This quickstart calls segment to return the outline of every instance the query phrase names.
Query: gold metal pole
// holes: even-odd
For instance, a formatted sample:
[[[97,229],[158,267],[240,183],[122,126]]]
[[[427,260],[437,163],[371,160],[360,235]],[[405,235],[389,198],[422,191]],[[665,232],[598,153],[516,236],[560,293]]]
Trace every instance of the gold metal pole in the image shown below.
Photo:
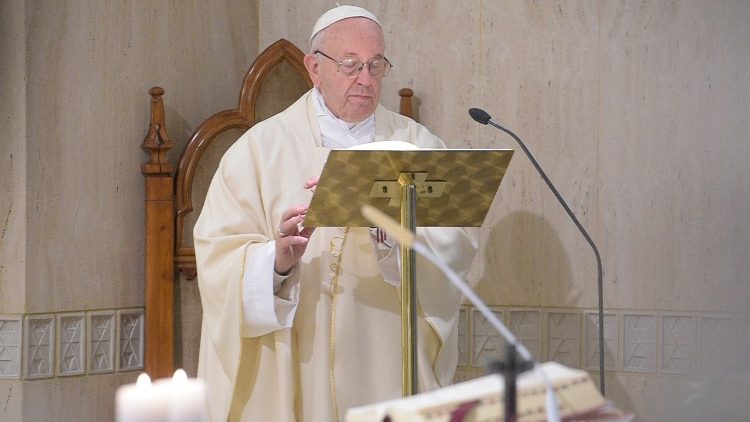
[[[401,252],[402,263],[401,274],[401,292],[402,344],[402,393],[404,397],[415,394],[418,386],[417,369],[417,336],[416,313],[416,264],[414,251],[410,248],[402,247]],[[399,181],[402,190],[401,203],[401,227],[412,232],[416,232],[416,202],[417,192],[412,173],[404,173],[400,174]]]

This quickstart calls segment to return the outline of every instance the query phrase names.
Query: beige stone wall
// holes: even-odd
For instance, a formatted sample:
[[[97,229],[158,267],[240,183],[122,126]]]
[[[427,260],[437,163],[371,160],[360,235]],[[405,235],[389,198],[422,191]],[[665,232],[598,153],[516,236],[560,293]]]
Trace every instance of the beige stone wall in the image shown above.
[[[396,109],[398,87],[414,88],[421,120],[452,147],[518,148],[510,137],[472,122],[466,113],[469,107],[482,107],[522,137],[599,246],[605,269],[607,392],[622,407],[636,411],[639,421],[742,420],[749,407],[738,391],[749,391],[750,381],[747,371],[732,371],[730,363],[745,362],[750,354],[748,319],[750,292],[750,229],[746,221],[750,211],[750,139],[746,128],[750,115],[750,5],[747,1],[495,1],[355,1],[380,16],[386,33],[386,55],[396,66],[384,83],[383,104]],[[542,359],[558,360],[589,368],[597,380],[595,345],[596,267],[592,252],[519,148],[482,231],[481,249],[472,277],[480,293]],[[283,35],[305,49],[310,29],[319,14],[333,5],[328,1],[299,2],[260,1],[260,48]],[[493,340],[467,307],[462,333],[467,355],[457,379],[482,373],[472,361]],[[563,340],[573,340],[566,355],[559,346]],[[565,321],[568,339],[557,337]]]
[[[187,1],[18,1],[0,1],[0,77],[2,136],[0,152],[0,328],[4,328],[2,346],[14,345],[18,328],[30,317],[47,316],[61,327],[61,317],[71,312],[85,320],[96,312],[115,315],[118,311],[143,307],[143,178],[139,170],[146,157],[140,147],[149,123],[149,88],[158,85],[165,89],[167,132],[180,147],[198,124],[215,111],[235,107],[242,78],[257,54],[258,8],[255,0]],[[65,376],[55,362],[60,349],[56,349],[50,374],[31,381],[24,366],[18,376],[3,377],[0,369],[0,420],[104,421],[113,419],[115,388],[135,379],[139,370],[121,371],[122,362],[108,373]],[[32,361],[24,355],[24,365]],[[176,152],[169,158],[176,163]]]
[[[3,57],[0,61],[0,90],[4,99],[0,102],[0,116],[3,132],[0,137],[0,307],[3,313],[22,313],[25,294],[24,287],[25,272],[26,218],[26,198],[25,194],[26,178],[26,97],[24,80],[26,67],[25,48],[25,28],[23,4],[19,2],[3,2],[0,16],[0,51]]]
[[[237,93],[246,69],[256,55],[256,8],[252,2],[113,2],[85,3],[75,1],[42,3],[30,2],[26,4],[28,56],[27,70],[28,154],[28,190],[29,228],[27,261],[36,263],[28,268],[27,312],[142,305],[142,250],[142,233],[127,228],[142,227],[143,211],[136,199],[142,195],[143,181],[137,170],[145,155],[138,147],[148,125],[148,87],[158,85],[164,87],[169,135],[181,145],[199,122],[217,110],[235,106]]]
[[[0,82],[0,91],[3,99],[0,103],[0,127],[2,131],[0,138],[0,313],[20,314],[24,312],[25,290],[26,198],[25,192],[26,180],[26,131],[25,120],[26,116],[25,73],[25,33],[24,10],[22,2],[2,2],[0,6]],[[0,419],[14,421],[21,420],[23,389],[22,382],[18,380],[0,380],[0,397],[5,398],[5,405],[0,412]],[[13,343],[9,338],[2,338],[3,345],[21,344],[16,335],[17,342]],[[7,321],[0,321],[0,330],[5,331],[11,326],[6,327]],[[10,350],[18,356],[21,349],[17,347]],[[16,321],[13,330],[20,328],[20,323]]]

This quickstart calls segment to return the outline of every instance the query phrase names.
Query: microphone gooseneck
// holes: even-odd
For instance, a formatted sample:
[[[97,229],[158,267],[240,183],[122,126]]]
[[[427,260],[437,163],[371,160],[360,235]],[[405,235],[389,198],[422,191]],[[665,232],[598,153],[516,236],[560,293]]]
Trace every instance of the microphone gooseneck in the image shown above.
[[[600,254],[594,242],[552,183],[521,139],[510,130],[495,122],[487,112],[478,108],[470,108],[469,113],[472,118],[479,123],[486,125],[488,124],[506,133],[510,136],[517,142],[557,199],[593,250],[597,262],[598,278],[597,282],[598,296],[598,319],[599,325],[598,329],[599,343],[599,383],[601,392],[604,397],[605,393],[604,368],[604,325],[603,302],[603,272]]]

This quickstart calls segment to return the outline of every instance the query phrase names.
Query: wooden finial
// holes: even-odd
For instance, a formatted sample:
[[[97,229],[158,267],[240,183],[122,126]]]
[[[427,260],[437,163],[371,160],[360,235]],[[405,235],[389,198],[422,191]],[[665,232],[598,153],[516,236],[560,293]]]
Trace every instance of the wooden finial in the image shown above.
[[[163,88],[159,87],[153,87],[149,89],[149,94],[152,96],[161,96],[165,93],[164,92]]]
[[[409,88],[403,88],[398,91],[401,98],[400,101],[399,113],[410,118],[413,118],[412,101],[413,91]]]
[[[174,146],[166,131],[164,107],[162,96],[164,92],[163,88],[159,87],[152,87],[149,91],[151,97],[151,116],[149,129],[148,133],[143,142],[142,149],[149,154],[148,160],[142,167],[143,174],[171,174],[172,170],[172,166],[167,162],[167,153]]]

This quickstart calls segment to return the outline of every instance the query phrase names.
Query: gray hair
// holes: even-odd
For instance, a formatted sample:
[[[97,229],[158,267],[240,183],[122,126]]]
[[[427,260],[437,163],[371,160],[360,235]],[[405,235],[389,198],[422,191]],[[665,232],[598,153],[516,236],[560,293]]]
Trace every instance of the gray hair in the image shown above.
[[[322,49],[325,42],[326,36],[327,31],[328,33],[328,28],[324,28],[324,29],[320,31],[313,37],[311,41],[310,54],[313,54],[317,50]]]

